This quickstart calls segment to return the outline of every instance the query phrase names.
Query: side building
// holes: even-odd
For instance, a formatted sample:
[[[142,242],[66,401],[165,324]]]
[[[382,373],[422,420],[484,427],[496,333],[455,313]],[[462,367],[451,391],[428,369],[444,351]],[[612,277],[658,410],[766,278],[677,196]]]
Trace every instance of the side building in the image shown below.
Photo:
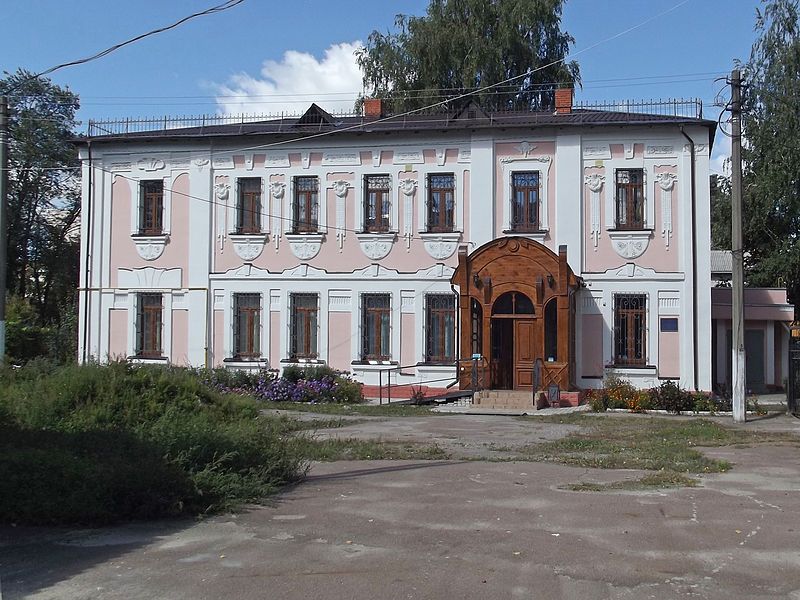
[[[93,124],[79,151],[83,166],[83,192],[79,351],[81,360],[117,358],[182,365],[280,369],[290,364],[328,364],[374,386],[385,369],[395,368],[391,381],[444,388],[460,377],[460,386],[469,387],[466,364],[477,355],[485,388],[531,389],[535,362],[541,358],[543,380],[568,389],[597,387],[612,372],[646,388],[672,378],[688,389],[712,389],[712,329],[709,212],[709,156],[716,123],[702,119],[697,105],[672,103],[623,112],[614,107],[573,108],[571,90],[559,90],[555,112],[485,112],[474,102],[448,112],[394,117],[384,114],[379,101],[366,102],[367,113],[336,118],[313,104],[303,116],[238,124],[166,123],[158,129],[133,132],[132,121]]]

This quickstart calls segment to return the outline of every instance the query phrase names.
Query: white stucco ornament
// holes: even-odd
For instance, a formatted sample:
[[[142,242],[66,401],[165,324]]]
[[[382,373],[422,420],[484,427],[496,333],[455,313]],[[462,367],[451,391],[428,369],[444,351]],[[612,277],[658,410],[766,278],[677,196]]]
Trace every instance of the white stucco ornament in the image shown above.
[[[452,256],[457,249],[459,234],[439,234],[441,235],[426,236],[423,243],[424,247],[431,257],[438,260],[442,260]]]
[[[168,236],[163,235],[159,236],[136,236],[134,240],[137,252],[142,259],[149,261],[155,260],[162,255],[168,240]]]
[[[286,184],[282,182],[271,182],[269,186],[270,192],[273,198],[277,199],[281,199],[284,195]]]
[[[611,238],[612,246],[619,256],[628,259],[634,259],[640,257],[647,249],[651,235],[650,231],[638,232],[613,232],[609,231],[609,237]]]
[[[670,173],[660,173],[656,175],[656,180],[660,187],[664,191],[671,191],[677,178],[677,175]]]
[[[331,186],[335,194],[339,198],[343,198],[346,196],[349,186],[349,182],[344,180],[336,180],[331,183]]]
[[[417,188],[418,182],[416,179],[401,179],[399,182],[400,189],[404,195],[408,196],[412,196]]]
[[[262,252],[267,240],[267,234],[249,234],[245,235],[239,234],[231,234],[230,237],[234,250],[239,257],[246,262],[250,262],[256,259]]]
[[[286,237],[292,252],[296,257],[302,260],[308,260],[313,258],[320,252],[323,234],[287,234]]]
[[[372,260],[379,260],[384,258],[390,253],[395,237],[395,233],[389,234],[357,234],[361,248],[365,255]]]
[[[596,173],[585,176],[585,182],[590,191],[595,192],[600,191],[605,180],[605,176]]]
[[[220,182],[214,185],[215,195],[218,201],[224,201],[228,200],[230,187],[228,183]]]

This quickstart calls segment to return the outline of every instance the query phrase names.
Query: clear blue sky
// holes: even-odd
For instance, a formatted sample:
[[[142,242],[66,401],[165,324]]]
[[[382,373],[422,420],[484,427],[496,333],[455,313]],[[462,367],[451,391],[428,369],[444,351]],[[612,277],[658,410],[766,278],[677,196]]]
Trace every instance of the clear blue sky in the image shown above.
[[[423,14],[428,0],[366,2],[362,0],[297,0],[290,2],[250,0],[224,13],[198,19],[86,65],[67,68],[51,76],[56,83],[68,86],[82,97],[80,119],[216,112],[216,87],[230,82],[233,75],[244,74],[259,80],[263,61],[283,62],[285,52],[292,50],[322,58],[326,49],[335,44],[364,40],[373,29],[386,30],[392,26],[395,13]],[[607,100],[697,96],[709,105],[722,84],[714,82],[715,74],[730,71],[735,59],[747,60],[754,37],[753,28],[758,0],[692,0],[668,14],[640,28],[577,55],[585,85],[577,96],[589,100]],[[218,0],[140,0],[131,3],[108,0],[2,0],[5,13],[0,24],[0,69],[11,72],[21,67],[37,72],[64,61],[86,56],[113,44],[219,2]],[[579,51],[640,23],[678,4],[681,0],[567,0],[562,25],[576,39],[574,51]]]

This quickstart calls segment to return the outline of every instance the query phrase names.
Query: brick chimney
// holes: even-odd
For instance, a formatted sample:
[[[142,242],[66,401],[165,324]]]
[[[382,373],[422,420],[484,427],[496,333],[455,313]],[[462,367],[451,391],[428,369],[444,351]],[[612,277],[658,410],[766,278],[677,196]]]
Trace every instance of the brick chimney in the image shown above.
[[[569,114],[572,112],[572,108],[574,89],[571,87],[567,88],[560,88],[555,90],[555,114]]]
[[[379,98],[365,98],[363,105],[364,116],[368,118],[380,118],[383,113],[382,100]]]

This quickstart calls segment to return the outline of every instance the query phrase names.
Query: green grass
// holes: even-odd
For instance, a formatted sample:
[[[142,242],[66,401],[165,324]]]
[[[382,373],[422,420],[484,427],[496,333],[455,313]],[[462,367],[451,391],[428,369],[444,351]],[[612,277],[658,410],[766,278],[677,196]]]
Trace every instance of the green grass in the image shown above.
[[[303,438],[294,441],[294,451],[308,460],[313,461],[326,462],[352,460],[444,460],[449,458],[448,454],[439,447],[433,444],[428,444],[375,440],[365,440],[353,438],[334,438],[322,440]]]
[[[588,492],[619,491],[642,491],[680,487],[694,487],[699,483],[697,479],[672,471],[661,471],[633,480],[627,480],[605,483],[583,482],[563,486],[562,489],[566,489],[571,491]]]
[[[415,416],[439,416],[443,413],[435,413],[431,411],[430,407],[424,406],[394,404],[388,405],[353,404],[323,403],[312,404],[289,402],[266,402],[262,406],[268,409],[273,409],[331,415],[352,415],[398,417]]]

